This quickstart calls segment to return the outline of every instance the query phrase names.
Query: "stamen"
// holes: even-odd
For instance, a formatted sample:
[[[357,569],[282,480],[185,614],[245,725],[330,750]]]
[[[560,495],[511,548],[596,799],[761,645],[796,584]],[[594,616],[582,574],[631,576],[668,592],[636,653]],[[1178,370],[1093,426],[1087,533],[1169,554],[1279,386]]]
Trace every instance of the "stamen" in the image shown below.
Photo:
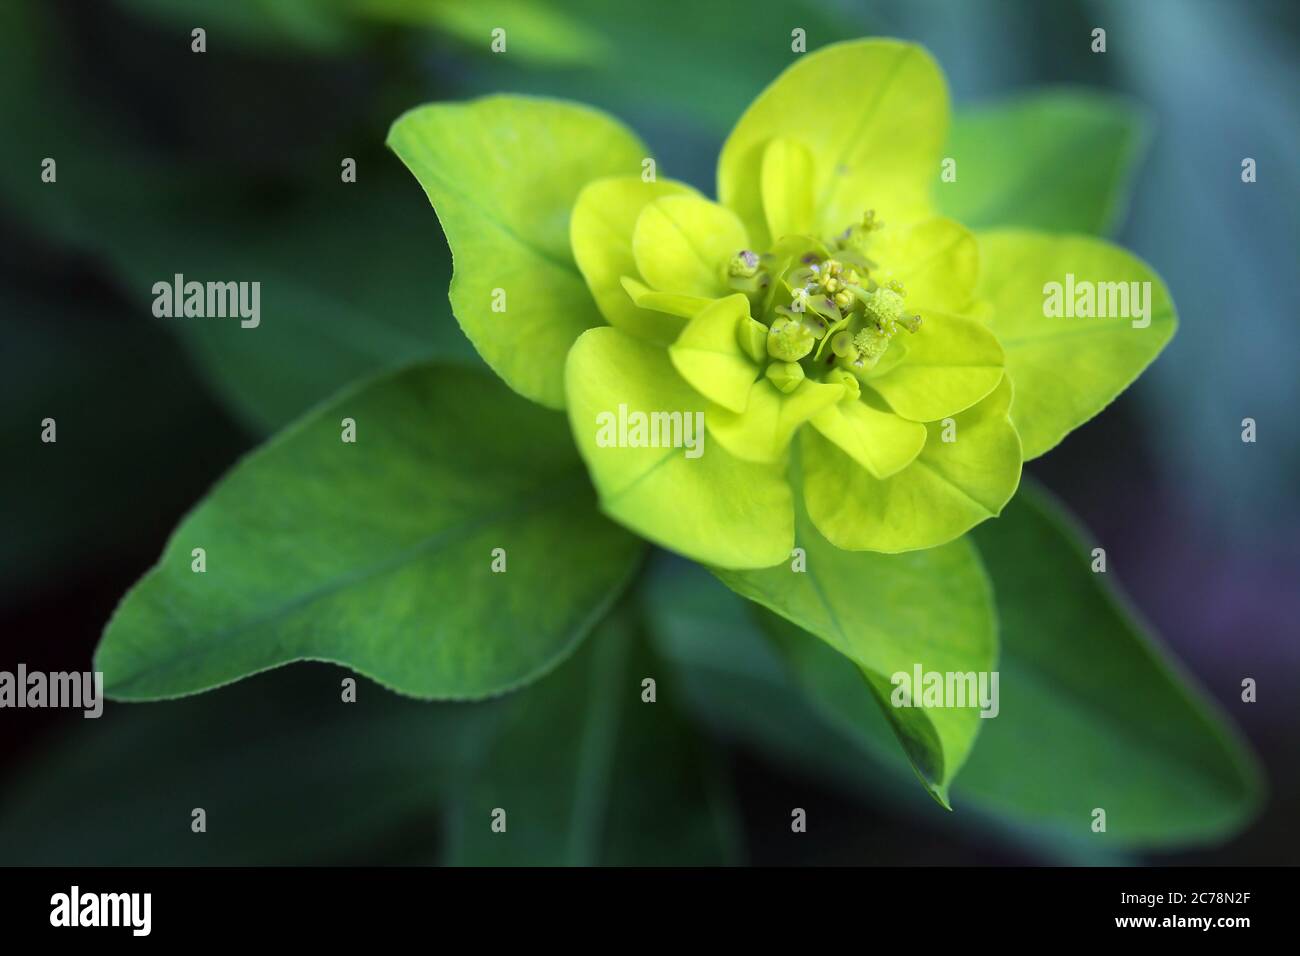
[[[760,365],[766,364],[765,374],[782,393],[792,393],[808,375],[828,383],[842,383],[854,399],[860,394],[859,376],[877,366],[900,327],[913,334],[920,328],[921,316],[905,311],[905,290],[896,280],[881,284],[873,275],[878,265],[864,253],[871,236],[885,226],[870,209],[861,220],[827,243],[814,236],[783,236],[771,250],[760,255],[750,250],[738,250],[725,265],[728,285],[750,294],[754,317],[742,317],[736,328],[737,340],[744,352]],[[788,293],[788,305],[780,301]]]

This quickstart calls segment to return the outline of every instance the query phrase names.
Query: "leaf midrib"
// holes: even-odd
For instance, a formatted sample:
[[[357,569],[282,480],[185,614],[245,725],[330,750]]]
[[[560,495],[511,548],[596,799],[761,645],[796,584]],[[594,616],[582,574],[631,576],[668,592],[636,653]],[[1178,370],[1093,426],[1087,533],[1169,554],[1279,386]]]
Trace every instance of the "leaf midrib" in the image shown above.
[[[463,536],[497,521],[533,513],[582,483],[585,472],[579,466],[541,484],[539,492],[518,501],[514,507],[489,514],[481,514],[439,530],[393,556],[360,569],[344,573],[306,592],[219,631],[194,632],[184,617],[177,614],[171,600],[159,601],[171,619],[185,630],[200,637],[205,642],[181,661],[174,657],[149,668],[151,674],[172,670],[181,664],[192,665],[194,660],[207,658],[220,647],[222,654],[228,653],[227,639],[246,637],[270,624],[287,618],[316,602],[357,584],[371,580],[412,563],[450,538]],[[113,682],[118,690],[130,684],[132,677]],[[170,591],[162,590],[161,595],[170,596]],[[573,480],[565,480],[566,475],[573,475]]]

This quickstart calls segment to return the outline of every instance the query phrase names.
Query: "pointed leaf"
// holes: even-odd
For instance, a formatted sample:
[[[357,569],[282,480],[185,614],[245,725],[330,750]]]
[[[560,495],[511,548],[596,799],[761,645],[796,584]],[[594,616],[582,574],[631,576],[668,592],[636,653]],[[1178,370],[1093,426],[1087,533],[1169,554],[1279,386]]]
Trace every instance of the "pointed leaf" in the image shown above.
[[[692,319],[702,310],[713,303],[715,299],[668,292],[658,292],[627,276],[623,276],[620,283],[625,292],[638,307],[685,319]],[[671,329],[670,341],[676,338],[686,323],[666,323],[666,328]]]
[[[918,666],[924,672],[987,672],[994,669],[997,644],[992,592],[973,548],[965,541],[900,556],[843,551],[824,539],[800,507],[795,544],[805,550],[806,570],[798,571],[786,564],[760,571],[714,571],[729,587],[822,639],[852,661],[865,677],[857,688],[864,697],[874,693],[927,788],[945,805],[949,785],[964,761],[984,721],[974,708],[895,707],[891,703],[891,677],[900,672],[911,677]]]
[[[1061,507],[1035,485],[1028,484],[998,520],[981,525],[974,537],[994,582],[1003,642],[1000,715],[988,724],[958,786],[959,793],[1045,826],[1086,833],[1094,839],[1118,845],[1170,845],[1219,838],[1239,828],[1258,806],[1261,787],[1258,768],[1224,717],[1168,658],[1109,585],[1110,574],[1093,573],[1083,534]],[[1106,810],[1106,833],[1091,834],[1094,808]]]
[[[572,650],[622,588],[641,554],[641,544],[599,516],[560,417],[517,398],[483,372],[421,365],[350,390],[302,420],[237,465],[177,528],[158,563],[127,595],[109,623],[94,660],[112,697],[127,700],[158,699],[202,691],[294,660],[315,659],[342,663],[402,693],[429,698],[473,699],[519,686],[547,671]],[[355,422],[355,443],[341,441],[343,419]],[[194,571],[196,548],[204,549],[204,571]],[[557,561],[569,568],[562,581],[552,573]]]

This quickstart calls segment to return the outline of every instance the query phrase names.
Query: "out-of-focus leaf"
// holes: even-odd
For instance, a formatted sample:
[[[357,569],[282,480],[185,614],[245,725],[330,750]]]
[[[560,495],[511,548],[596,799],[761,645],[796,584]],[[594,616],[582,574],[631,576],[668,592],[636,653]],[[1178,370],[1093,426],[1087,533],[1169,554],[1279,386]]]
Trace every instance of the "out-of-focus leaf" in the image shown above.
[[[107,704],[100,719],[80,719],[62,736],[42,742],[40,754],[5,784],[0,802],[0,865],[276,865],[351,862],[433,862],[438,852],[438,809],[472,771],[504,715],[499,701],[474,705],[425,703],[401,698],[361,679],[354,703],[343,702],[339,671],[315,665],[276,671],[201,697],[143,705]],[[206,833],[191,832],[193,809],[206,811]]]
[[[477,699],[535,680],[569,654],[624,586],[643,549],[641,543],[601,516],[561,415],[544,411],[510,393],[487,374],[434,364],[418,366],[351,389],[297,423],[237,465],[178,527],[158,564],[131,590],[110,621],[94,660],[110,695],[123,700],[161,699],[202,691],[294,660],[317,659],[345,664],[401,692],[426,698]],[[205,549],[206,571],[193,571],[196,548]],[[355,443],[342,440],[348,427],[355,427]]]
[[[492,55],[509,55],[535,67],[589,65],[608,62],[611,52],[604,39],[587,20],[572,16],[558,0],[381,0],[343,0],[355,14],[399,24],[428,26],[461,40],[469,51]],[[504,45],[500,50],[493,47],[497,29],[504,31],[500,38]]]
[[[999,713],[985,725],[951,792],[957,814],[971,807],[1052,841],[1093,840],[1109,853],[1156,847],[1169,848],[1219,839],[1243,825],[1258,804],[1260,784],[1252,759],[1229,727],[1154,646],[1102,578],[1089,570],[1089,557],[1069,519],[1043,492],[1028,484],[1000,517],[973,534],[994,582],[1000,626]],[[812,699],[835,715],[836,725],[856,732],[861,744],[878,754],[885,727],[857,689],[854,668],[789,630],[773,633]],[[1095,809],[1106,811],[1106,832],[1092,833]]]
[[[0,4],[0,61],[6,62],[7,82],[0,85],[0,104],[13,161],[0,164],[0,202],[35,231],[108,262],[127,299],[144,316],[151,316],[155,284],[183,275],[186,281],[259,282],[260,320],[256,328],[241,328],[239,318],[164,318],[156,320],[179,337],[216,393],[244,423],[265,435],[361,376],[428,357],[476,364],[473,350],[444,308],[450,264],[445,244],[431,224],[420,192],[374,135],[372,149],[334,142],[337,132],[314,132],[306,147],[290,132],[266,133],[256,120],[242,133],[264,145],[264,160],[255,174],[231,175],[238,154],[213,162],[208,154],[239,137],[237,125],[196,145],[203,155],[173,163],[139,147],[139,137],[125,137],[108,110],[114,105],[75,81],[75,51],[44,10],[31,3]],[[183,73],[189,85],[206,92],[214,78],[189,64]],[[341,156],[357,159],[356,183],[341,182]],[[41,182],[43,159],[56,160],[57,181]],[[290,182],[278,161],[293,169],[299,181]],[[283,113],[295,99],[286,95],[278,105]],[[219,57],[212,69],[235,70]],[[348,112],[338,122],[359,122]]]
[[[575,656],[529,689],[483,703],[433,704],[405,699],[361,679],[353,702],[344,702],[338,671],[316,665],[275,671],[200,697],[141,705],[108,704],[99,720],[80,719],[61,737],[42,742],[42,753],[0,791],[0,865],[272,865],[338,863],[658,864],[722,863],[735,853],[729,794],[699,741],[677,713],[681,694],[644,641],[621,626],[601,628]],[[641,703],[642,678],[658,679],[658,702]],[[507,832],[491,833],[491,811],[499,805],[507,810]],[[193,809],[205,810],[207,832],[191,832]]]
[[[491,76],[467,78],[486,90],[527,89],[581,100],[612,108],[619,104],[672,119],[674,129],[705,130],[719,138],[781,68],[833,42],[858,38],[871,33],[869,16],[863,11],[829,7],[814,0],[789,0],[780,4],[751,3],[740,6],[691,0],[657,0],[652,4],[612,4],[606,0],[563,0],[565,16],[582,24],[612,54],[614,69],[568,69],[539,74],[532,63],[514,62],[510,54],[493,58]],[[708,69],[708,94],[703,96],[699,79],[701,69]],[[795,30],[799,31],[806,53],[795,52]]]
[[[535,67],[580,65],[601,62],[609,53],[601,36],[586,22],[568,14],[559,0],[311,0],[223,0],[215,4],[207,0],[117,0],[134,13],[177,27],[203,26],[208,32],[210,48],[219,49],[231,38],[238,44],[274,50],[288,42],[316,54],[337,54],[347,52],[375,34],[375,27],[394,26],[408,30],[423,27],[461,41],[467,51],[490,56],[500,51]],[[495,28],[505,29],[506,49],[496,52],[491,48]]]
[[[985,804],[999,806],[1034,825],[1088,832],[1095,808],[1106,810],[1106,831],[1096,839],[1122,846],[1173,846],[1222,838],[1248,821],[1259,801],[1261,782],[1251,756],[1226,720],[1155,644],[1103,575],[1093,573],[1083,536],[1062,507],[1029,482],[1000,518],[979,528],[973,535],[994,583],[1001,629],[1001,713],[985,729],[958,783],[957,792]]]
[[[1012,816],[968,799],[959,801],[956,814],[938,813],[932,799],[916,786],[916,776],[876,700],[862,693],[862,678],[856,668],[831,646],[781,618],[734,595],[698,567],[675,559],[655,561],[640,593],[658,650],[676,668],[692,713],[719,734],[738,741],[808,779],[819,780],[863,798],[872,807],[862,812],[874,814],[882,801],[927,825],[984,842],[994,832],[1048,860],[1078,863],[1119,862],[1114,847],[1100,848],[1082,836],[1057,829],[1029,830]],[[870,848],[858,862],[871,862]]]
[[[198,385],[179,345],[151,323],[72,298],[57,300],[34,286],[27,292],[17,288],[24,280],[6,268],[0,271],[0,314],[4,314],[5,340],[0,356],[5,408],[0,430],[4,466],[0,484],[0,599],[10,599],[27,587],[56,585],[55,568],[65,573],[121,555],[123,538],[147,516],[178,511],[188,503],[186,488],[207,480],[213,462],[238,453],[245,439],[221,419]],[[42,442],[43,420],[53,419],[56,442]],[[196,416],[207,422],[201,435],[191,427]]]
[[[429,223],[418,188],[381,173],[378,165],[398,165],[386,157],[372,168],[376,178],[361,189],[335,183],[330,192],[292,203],[257,226],[236,197],[227,203],[214,196],[201,209],[183,203],[160,211],[121,245],[104,250],[142,313],[152,308],[154,283],[172,283],[178,273],[187,281],[259,281],[260,319],[256,327],[243,328],[240,317],[164,318],[158,320],[180,336],[219,393],[245,421],[264,434],[276,430],[343,386],[374,371],[432,357],[476,365],[477,358],[446,309],[444,291],[448,275],[445,247]]]
[[[1061,89],[1039,91],[1010,101],[958,112],[943,156],[956,160],[956,180],[938,184],[935,196],[943,213],[973,228],[1018,227],[1108,235],[1121,221],[1135,170],[1145,150],[1148,135],[1144,116],[1133,103],[1114,95],[1082,90]]]
[[[208,33],[209,50],[223,50],[230,41],[273,50],[291,42],[314,53],[329,54],[346,50],[357,39],[355,25],[348,20],[349,7],[358,5],[361,0],[223,0],[219,4],[207,0],[115,0],[134,15],[151,18],[183,30],[179,35],[188,38],[190,29],[201,26]]]
[[[700,741],[681,715],[681,688],[649,648],[630,615],[615,615],[553,676],[511,699],[510,711],[483,762],[478,781],[463,794],[452,823],[448,862],[493,865],[700,865],[727,862],[734,854],[732,826],[719,780]],[[492,830],[493,812],[505,810],[505,832]],[[655,702],[644,701],[646,678],[655,681]]]

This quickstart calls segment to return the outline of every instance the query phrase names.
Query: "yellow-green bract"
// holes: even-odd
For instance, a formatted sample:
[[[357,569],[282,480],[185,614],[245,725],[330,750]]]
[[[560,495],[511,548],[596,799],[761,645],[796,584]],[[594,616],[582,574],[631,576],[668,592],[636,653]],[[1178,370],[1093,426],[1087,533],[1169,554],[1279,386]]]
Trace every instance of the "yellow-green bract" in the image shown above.
[[[608,514],[652,541],[717,568],[763,568],[787,560],[795,543],[796,494],[817,531],[839,549],[896,552],[938,547],[999,512],[1017,489],[1022,461],[1043,453],[1115,398],[1161,350],[1177,324],[1171,301],[1160,279],[1136,257],[1098,238],[1013,230],[978,234],[935,212],[943,167],[960,177],[960,157],[942,157],[950,112],[943,74],[923,48],[893,40],[874,39],[837,44],[798,58],[742,115],[719,156],[717,202],[658,174],[646,148],[613,119],[571,104],[517,97],[422,107],[396,121],[389,142],[426,187],[456,256],[453,311],[487,362],[513,389],[548,406],[567,407],[574,435]],[[652,421],[648,439],[612,445],[599,439],[597,421],[623,406]],[[707,451],[687,458],[673,440],[670,417],[700,415],[707,429]],[[1053,284],[1088,290],[1089,307],[1054,311],[1046,305]]]

